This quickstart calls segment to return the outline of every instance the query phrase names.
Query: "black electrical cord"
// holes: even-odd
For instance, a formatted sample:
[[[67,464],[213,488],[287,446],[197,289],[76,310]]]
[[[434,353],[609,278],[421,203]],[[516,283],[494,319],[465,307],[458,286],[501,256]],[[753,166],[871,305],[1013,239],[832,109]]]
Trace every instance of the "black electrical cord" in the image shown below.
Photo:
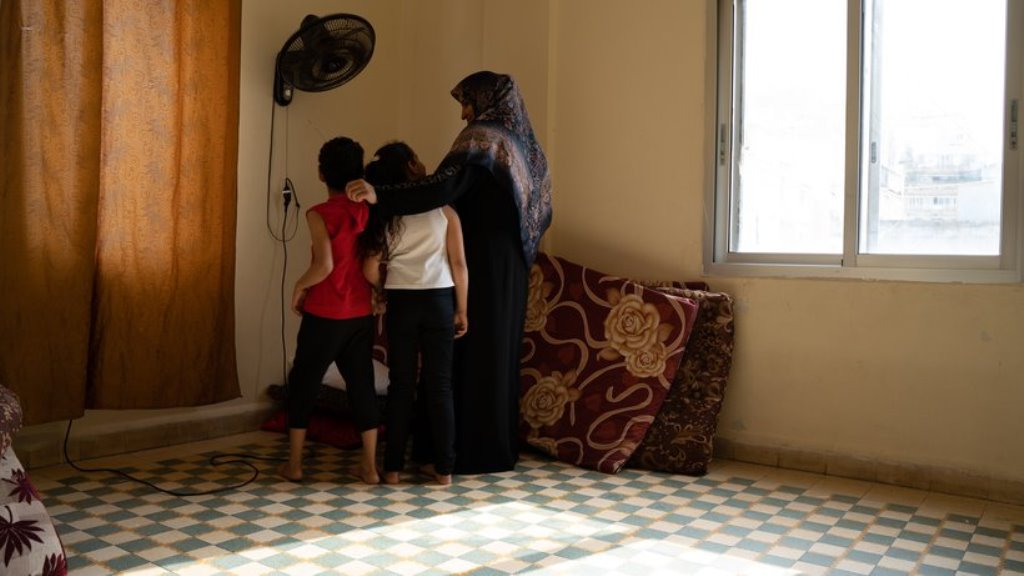
[[[286,283],[288,264],[288,254],[287,243],[295,237],[299,226],[299,216],[301,207],[297,190],[291,180],[286,176],[282,191],[283,205],[283,217],[281,223],[280,236],[271,225],[270,218],[273,194],[271,181],[273,164],[274,134],[276,123],[276,102],[272,99],[270,142],[268,157],[266,223],[269,232],[272,238],[281,243],[284,255],[284,263],[281,277],[280,300],[280,328],[282,359],[283,383],[287,385],[287,368],[288,364],[285,328],[286,312],[289,307],[286,301]],[[289,209],[294,198],[295,214],[291,231],[288,230],[288,223]],[[288,138],[289,126],[289,115],[285,115],[286,143]],[[285,149],[285,164],[286,170],[288,163],[288,148],[286,144]]]
[[[283,377],[282,381],[286,386],[288,381],[287,368],[287,351],[285,330],[286,310],[291,307],[286,304],[286,282],[288,263],[288,256],[287,241],[285,238],[285,230],[288,208],[291,201],[291,191],[284,194],[284,208],[286,217],[282,224],[282,234],[281,241],[284,257],[283,268],[281,276],[280,299],[280,317],[282,357],[282,365]],[[286,190],[290,189],[290,180],[286,178]],[[298,202],[296,198],[296,212],[298,212]]]
[[[276,121],[276,103],[271,99],[272,108],[271,113],[270,143],[268,154],[268,165],[266,183],[266,225],[269,233],[277,241],[286,242],[292,240],[296,235],[299,224],[297,216],[298,210],[291,230],[287,232],[288,200],[286,200],[281,236],[279,236],[271,223],[271,211],[274,204],[272,200],[275,196],[272,190],[272,177],[275,127]],[[297,194],[291,186],[291,180],[286,178],[283,193],[286,197],[294,195],[297,209],[300,205]],[[287,145],[285,149],[287,166]],[[286,117],[286,134],[287,132],[287,115]]]
[[[218,493],[241,488],[255,481],[259,475],[259,469],[243,458],[271,461],[282,461],[286,459],[260,456],[248,454],[236,454],[232,453],[216,454],[210,457],[209,462],[211,466],[219,466],[227,464],[239,464],[249,467],[252,472],[252,476],[243,482],[204,491],[190,492],[183,492],[162,488],[148,481],[133,476],[124,471],[112,468],[85,468],[78,465],[68,455],[68,442],[73,420],[69,420],[64,440],[63,450],[65,461],[76,470],[82,472],[102,472],[114,474],[135,482],[143,484],[160,492],[180,497],[198,496]],[[232,460],[222,460],[225,458],[236,458]]]

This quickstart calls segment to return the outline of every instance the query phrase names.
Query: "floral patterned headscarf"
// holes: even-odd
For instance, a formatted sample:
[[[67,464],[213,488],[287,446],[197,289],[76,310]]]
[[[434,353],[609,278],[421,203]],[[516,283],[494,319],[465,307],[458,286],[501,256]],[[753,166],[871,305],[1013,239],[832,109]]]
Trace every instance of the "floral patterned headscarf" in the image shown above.
[[[551,222],[551,181],[546,157],[535,136],[521,95],[515,82],[510,76],[482,70],[466,77],[450,93],[461,104],[470,104],[475,116],[457,137],[442,166],[473,164],[488,168],[499,183],[512,194],[520,215],[520,230],[524,256],[528,267],[532,265],[536,255],[540,238]]]

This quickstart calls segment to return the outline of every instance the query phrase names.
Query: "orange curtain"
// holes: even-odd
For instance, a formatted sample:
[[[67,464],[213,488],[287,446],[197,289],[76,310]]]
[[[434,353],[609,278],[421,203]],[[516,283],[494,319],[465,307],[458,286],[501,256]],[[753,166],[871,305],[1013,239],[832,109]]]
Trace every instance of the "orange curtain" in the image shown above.
[[[169,0],[140,3],[135,0],[1,0],[0,11],[0,239],[0,380],[20,395],[28,424],[78,417],[87,409],[161,408],[209,404],[239,397],[234,342],[234,282],[240,1]]]

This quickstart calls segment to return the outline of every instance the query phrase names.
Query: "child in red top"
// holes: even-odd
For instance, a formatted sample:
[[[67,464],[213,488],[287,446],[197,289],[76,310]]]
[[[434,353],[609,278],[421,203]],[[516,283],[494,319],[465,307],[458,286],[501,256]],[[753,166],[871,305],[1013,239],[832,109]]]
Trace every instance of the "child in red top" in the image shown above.
[[[372,290],[362,271],[362,265],[356,250],[356,239],[368,221],[368,209],[366,203],[350,201],[344,192],[347,183],[363,176],[363,148],[349,138],[339,137],[324,143],[319,154],[319,174],[328,191],[328,200],[306,211],[312,246],[312,258],[308,268],[295,284],[292,300],[293,311],[303,317],[297,339],[295,359],[288,380],[289,437],[290,449],[289,460],[278,468],[279,475],[290,481],[302,480],[302,457],[306,432],[318,389],[328,367],[334,362],[345,381],[356,425],[362,436],[362,458],[357,474],[363,482],[376,485],[380,481],[376,466],[377,430],[379,426],[372,360],[374,329],[371,301]]]

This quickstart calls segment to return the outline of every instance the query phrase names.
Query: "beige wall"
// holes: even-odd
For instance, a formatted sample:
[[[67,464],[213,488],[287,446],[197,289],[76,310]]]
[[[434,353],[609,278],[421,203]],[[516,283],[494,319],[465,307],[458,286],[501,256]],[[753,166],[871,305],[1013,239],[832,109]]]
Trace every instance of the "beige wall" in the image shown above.
[[[237,273],[238,359],[244,399],[221,406],[186,411],[90,414],[82,424],[99,428],[247,409],[257,404],[266,385],[281,381],[280,279],[284,252],[266,230],[266,182],[273,56],[306,13],[354,12],[370,19],[378,33],[374,60],[364,73],[342,88],[319,94],[298,93],[288,111],[278,109],[272,186],[277,190],[285,173],[295,182],[306,207],[323,194],[315,173],[315,153],[326,137],[348,133],[371,150],[392,137],[407,139],[433,167],[462,125],[448,91],[464,75],[482,67],[511,73],[519,79],[540,137],[550,156],[554,177],[555,217],[544,245],[553,252],[607,272],[646,279],[701,278],[707,185],[705,122],[714,105],[705,96],[707,0],[528,0],[267,1],[244,1]],[[713,288],[731,293],[737,300],[737,341],[734,369],[720,423],[720,436],[737,442],[957,469],[1001,478],[1024,479],[1024,285],[1001,286],[707,277]],[[309,260],[304,224],[289,246],[287,290]],[[292,351],[297,321],[287,316],[285,344]]]
[[[431,170],[444,157],[453,139],[464,124],[460,119],[460,108],[449,92],[463,77],[477,70],[485,69],[513,74],[522,89],[535,125],[545,126],[547,119],[548,50],[547,29],[548,2],[544,0],[520,0],[514,3],[497,0],[402,0],[402,18],[404,33],[401,85],[403,113],[402,134],[419,152],[422,159]]]
[[[558,254],[615,273],[640,278],[695,277],[700,273],[704,176],[704,13],[699,1],[647,0],[643,2],[563,0],[555,3],[552,72],[555,96],[552,117],[557,149],[554,165],[554,223],[549,240]]]

